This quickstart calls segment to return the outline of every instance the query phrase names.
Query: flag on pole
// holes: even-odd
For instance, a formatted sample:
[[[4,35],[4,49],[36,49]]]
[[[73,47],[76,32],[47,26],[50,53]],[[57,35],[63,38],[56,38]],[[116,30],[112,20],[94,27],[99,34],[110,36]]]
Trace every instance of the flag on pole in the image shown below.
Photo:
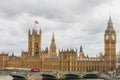
[[[35,24],[39,24],[39,22],[35,20],[35,22],[34,20]]]

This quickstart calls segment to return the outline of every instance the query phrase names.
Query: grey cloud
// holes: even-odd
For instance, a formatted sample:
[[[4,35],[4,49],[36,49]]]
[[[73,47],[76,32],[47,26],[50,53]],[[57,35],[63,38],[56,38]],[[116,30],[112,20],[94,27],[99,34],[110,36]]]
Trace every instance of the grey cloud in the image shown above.
[[[50,42],[51,40],[52,32],[55,32],[55,36],[57,47],[58,49],[65,48],[75,48],[73,49],[79,48],[80,45],[83,45],[84,50],[86,54],[90,54],[99,53],[99,51],[103,51],[103,36],[105,27],[104,24],[106,25],[107,24],[102,21],[104,17],[94,17],[94,14],[97,14],[96,9],[97,11],[97,7],[99,7],[102,5],[110,5],[114,1],[108,0],[60,0],[1,0],[0,3],[0,36],[2,36],[0,39],[0,44],[1,44],[0,48],[3,49],[0,51],[7,51],[14,52],[20,54],[20,51],[24,49],[26,50],[27,48],[27,34],[29,27],[31,30],[34,26],[33,20],[37,18],[40,22],[40,23],[37,29],[42,28],[42,34],[43,32],[42,39],[42,45],[44,49],[47,45],[49,47]],[[44,19],[46,20],[41,20]]]
[[[4,13],[4,16],[8,18],[11,17],[15,17],[20,15],[21,14],[27,13],[31,15],[32,16],[44,16],[46,18],[50,19],[59,20],[65,22],[71,22],[76,21],[76,16],[75,18],[76,13],[78,16],[79,14],[83,15],[87,14],[86,15],[94,10],[94,8],[109,1],[110,2],[109,0],[105,0],[104,2],[101,0],[98,1],[94,0],[66,0],[67,1],[63,0],[59,0],[61,1],[55,0],[50,0],[52,1],[46,0],[32,0],[28,1],[30,0],[20,1],[22,0],[18,1],[17,0],[7,1],[5,0],[0,2],[0,7],[1,11],[0,12],[1,14]]]

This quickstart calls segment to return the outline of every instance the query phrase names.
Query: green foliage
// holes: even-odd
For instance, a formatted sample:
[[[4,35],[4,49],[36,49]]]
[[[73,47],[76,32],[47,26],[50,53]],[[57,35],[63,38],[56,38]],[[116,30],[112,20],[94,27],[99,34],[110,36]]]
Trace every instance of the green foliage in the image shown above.
[[[119,64],[118,69],[120,69],[120,65]]]

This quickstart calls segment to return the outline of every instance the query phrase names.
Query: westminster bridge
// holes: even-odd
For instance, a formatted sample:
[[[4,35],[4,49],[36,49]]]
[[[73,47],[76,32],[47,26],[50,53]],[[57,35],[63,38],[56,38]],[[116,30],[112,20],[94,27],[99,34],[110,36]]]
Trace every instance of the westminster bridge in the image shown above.
[[[92,78],[92,80],[120,80],[120,78],[116,79],[118,78],[114,78],[110,76],[103,73],[90,72],[86,72],[82,73],[78,72],[27,72],[23,71],[19,72],[21,71],[17,72],[5,71],[0,71],[0,76],[2,76],[9,75],[13,77],[13,80],[72,80],[70,79],[75,80],[73,79],[78,80],[90,80],[87,78],[85,78],[86,74],[88,74],[89,74],[90,75],[86,75],[89,77],[92,76],[90,79],[91,80],[91,79]],[[99,77],[99,79],[97,78],[93,78],[94,77]],[[91,75],[90,76],[91,73],[93,74]],[[101,76],[103,77],[100,77]]]

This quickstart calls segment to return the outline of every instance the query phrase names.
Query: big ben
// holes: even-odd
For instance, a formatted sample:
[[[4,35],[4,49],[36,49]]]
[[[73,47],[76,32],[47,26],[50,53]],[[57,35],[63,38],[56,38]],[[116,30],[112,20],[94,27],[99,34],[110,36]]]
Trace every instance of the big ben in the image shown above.
[[[116,32],[113,27],[113,23],[111,19],[111,17],[110,17],[107,25],[107,29],[105,30],[104,39],[104,47],[105,51],[104,49],[105,53],[105,59],[106,69],[109,70],[114,70],[116,66]]]

